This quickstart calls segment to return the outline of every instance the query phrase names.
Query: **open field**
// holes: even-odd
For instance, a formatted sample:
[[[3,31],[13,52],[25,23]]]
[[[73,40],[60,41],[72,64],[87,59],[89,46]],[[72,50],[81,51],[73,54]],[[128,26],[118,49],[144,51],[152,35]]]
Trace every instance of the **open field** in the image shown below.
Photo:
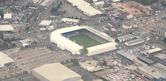
[[[114,7],[124,12],[126,12],[131,15],[140,15],[144,14],[150,10],[151,10],[151,8],[147,6],[144,6],[138,3],[133,1],[128,1],[130,2],[116,3],[112,3],[113,7]]]
[[[98,42],[95,40],[91,38],[87,35],[83,34],[79,34],[81,35],[77,35],[70,38],[70,39],[80,45],[84,46],[85,48],[97,45],[101,44],[102,43]]]

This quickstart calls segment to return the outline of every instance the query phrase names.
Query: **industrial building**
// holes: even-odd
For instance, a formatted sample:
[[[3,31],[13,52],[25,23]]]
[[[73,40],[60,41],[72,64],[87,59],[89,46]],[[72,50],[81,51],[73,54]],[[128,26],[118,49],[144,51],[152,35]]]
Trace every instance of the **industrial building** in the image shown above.
[[[14,63],[14,60],[9,57],[7,56],[9,55],[7,55],[2,52],[0,52],[0,68],[2,68],[6,65],[11,65],[9,64]]]
[[[46,64],[42,66],[36,68],[32,70],[32,75],[41,81],[83,81],[80,75],[73,71],[69,69],[65,66],[59,63],[53,63],[51,64]]]
[[[117,54],[122,56],[132,61],[134,61],[137,57],[138,56],[140,55],[136,53],[131,52],[133,51],[127,50],[120,50],[116,52],[118,53]]]
[[[156,34],[162,37],[166,37],[166,28],[164,27],[155,27],[154,30]]]
[[[11,25],[0,25],[0,30],[1,32],[5,32],[14,31],[14,27]]]
[[[67,18],[62,18],[61,21],[69,24],[74,24],[79,23],[80,20],[79,19]]]
[[[155,62],[144,55],[140,55],[136,58],[139,60],[144,63],[148,65],[151,65],[155,63]],[[137,62],[138,62],[138,61],[137,60]],[[140,62],[139,61],[139,63],[140,63]]]
[[[137,45],[143,43],[144,43],[144,39],[140,38],[135,39],[130,41],[125,42],[125,45],[128,46],[132,46]]]
[[[147,53],[150,54],[162,51],[162,49],[157,47],[158,48],[154,48],[147,50]]]
[[[89,16],[94,16],[100,14],[101,14],[103,13],[99,10],[98,10],[91,6],[92,5],[84,0],[67,0],[68,2],[72,4],[72,5],[77,7],[79,9],[85,14]]]
[[[6,12],[8,13],[4,13],[4,19],[11,19],[12,17],[12,13]]]
[[[159,59],[161,60],[165,60],[166,58],[166,54],[164,53],[158,53],[160,54],[155,54],[154,56]]]
[[[137,37],[131,34],[126,34],[128,35],[125,35],[117,37],[117,39],[119,42],[123,42],[131,40]]]
[[[71,52],[73,54],[87,54],[89,56],[99,54],[110,51],[117,49],[116,45],[117,45],[114,40],[105,34],[90,27],[84,26],[74,26],[72,27],[67,27],[53,31],[51,34],[50,41],[56,44],[57,44],[57,46],[63,50],[67,50]],[[87,53],[84,52],[86,51]]]
[[[155,79],[153,78],[157,79],[161,79],[160,78],[166,79],[166,68],[165,70],[166,67],[163,65],[159,63],[155,64],[152,66],[145,65],[140,67],[138,67],[137,72],[138,72],[151,79]]]

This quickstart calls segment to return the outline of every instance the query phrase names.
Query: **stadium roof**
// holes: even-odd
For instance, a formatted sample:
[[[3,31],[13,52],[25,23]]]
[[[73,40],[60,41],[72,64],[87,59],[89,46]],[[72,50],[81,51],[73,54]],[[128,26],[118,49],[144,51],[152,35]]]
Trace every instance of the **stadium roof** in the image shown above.
[[[101,11],[96,9],[92,7],[90,3],[89,3],[84,0],[68,0],[68,2],[69,2],[74,6],[75,6],[79,9],[81,10],[86,14],[90,16],[93,16],[98,14],[102,14],[102,12]]]
[[[9,55],[7,55],[2,52],[0,52],[0,67],[3,67],[5,64],[10,63],[15,61],[9,57],[7,56]]]
[[[108,43],[102,44],[95,46],[87,48],[88,50],[97,51],[102,49],[103,50],[98,53],[101,53],[106,50],[103,49],[106,49],[112,51],[111,49],[113,48],[117,49],[114,47],[118,44],[110,42]],[[96,54],[91,53],[93,54],[88,54],[88,56],[91,56]]]
[[[15,28],[11,25],[0,25],[0,31],[13,31],[14,29]]]
[[[94,29],[90,27],[84,26],[74,26],[70,27],[67,27],[53,31],[50,36],[50,41],[58,45],[58,47],[59,47],[63,50],[67,50],[71,52],[73,54],[81,54],[80,49],[81,51],[84,47],[81,45],[80,45],[74,41],[71,40],[67,37],[63,36],[64,33],[66,33],[78,30],[85,29],[104,39],[108,41],[108,42],[101,44],[93,46],[87,48],[88,50],[88,54],[86,55],[91,55],[98,54],[108,51],[114,50],[116,49],[116,45],[117,45],[112,38],[106,35],[101,32]]]
[[[46,64],[37,68],[33,69],[33,71],[34,71],[40,75],[45,78],[49,81],[63,81],[67,79],[76,78],[80,77],[80,81],[82,81],[84,80],[81,80],[81,76],[73,71],[69,69],[63,65],[59,63],[54,63],[50,64]]]
[[[73,48],[73,50],[76,49],[82,49],[83,47],[70,40],[67,40],[66,37],[62,36],[62,32],[63,33],[69,32],[77,30],[84,28],[88,28],[87,27],[83,27],[76,26],[72,27],[68,27],[56,30],[51,33],[51,42],[55,42],[53,40],[55,39],[59,41],[60,42],[61,41],[63,43],[67,43],[64,45],[66,45]]]

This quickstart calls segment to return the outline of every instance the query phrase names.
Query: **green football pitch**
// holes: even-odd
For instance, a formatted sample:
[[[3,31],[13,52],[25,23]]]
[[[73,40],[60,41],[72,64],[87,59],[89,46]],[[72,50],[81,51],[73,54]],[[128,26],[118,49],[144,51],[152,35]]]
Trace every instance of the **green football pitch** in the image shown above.
[[[81,35],[77,35],[72,37],[70,37],[70,40],[74,41],[76,43],[85,47],[85,48],[98,45],[102,43],[98,42],[95,40],[86,35],[82,34]]]

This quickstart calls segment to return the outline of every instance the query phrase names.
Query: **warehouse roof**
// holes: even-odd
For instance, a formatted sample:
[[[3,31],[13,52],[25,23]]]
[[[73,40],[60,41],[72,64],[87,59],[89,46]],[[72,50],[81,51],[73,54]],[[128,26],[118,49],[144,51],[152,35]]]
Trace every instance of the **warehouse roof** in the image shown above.
[[[165,71],[166,73],[166,66],[160,63],[157,63],[153,66],[159,68],[161,70]]]
[[[135,39],[130,41],[125,42],[125,45],[129,46],[133,46],[139,44],[144,43],[144,39],[140,38]]]
[[[137,58],[138,54],[136,53],[131,53],[130,51],[126,50],[120,50],[116,52],[118,53],[116,54],[118,54],[125,57],[126,58],[132,61]]]
[[[163,50],[160,48],[155,48],[147,50],[147,54],[148,52],[149,54],[161,51]]]
[[[36,68],[32,70],[44,77],[49,81],[63,81],[67,79],[73,78],[77,77],[75,78],[82,77],[80,75],[73,71],[69,69],[63,65],[59,63],[54,63],[50,64],[46,64],[37,68]],[[81,79],[80,81],[82,81]]]
[[[15,61],[9,57],[7,56],[9,55],[7,55],[2,52],[0,52],[0,67],[3,67],[5,64],[10,63]]]
[[[68,2],[69,2],[74,6],[75,6],[79,9],[81,10],[86,14],[90,16],[93,16],[98,14],[102,14],[102,12],[92,7],[91,4],[90,4],[84,0],[68,0]]]
[[[141,56],[138,56],[138,59],[145,63],[149,65],[156,63],[155,62],[143,55],[139,55]]]
[[[142,70],[139,72],[144,72],[144,74],[150,77],[155,78],[166,78],[166,71],[158,67],[155,67],[159,65],[149,66],[145,66],[147,65],[139,67],[139,70]]]
[[[0,25],[0,31],[13,31],[14,29],[15,28],[11,25]]]
[[[135,36],[131,34],[126,34],[128,35],[125,35],[117,37],[118,40],[124,42],[122,41],[127,41],[135,38]]]

